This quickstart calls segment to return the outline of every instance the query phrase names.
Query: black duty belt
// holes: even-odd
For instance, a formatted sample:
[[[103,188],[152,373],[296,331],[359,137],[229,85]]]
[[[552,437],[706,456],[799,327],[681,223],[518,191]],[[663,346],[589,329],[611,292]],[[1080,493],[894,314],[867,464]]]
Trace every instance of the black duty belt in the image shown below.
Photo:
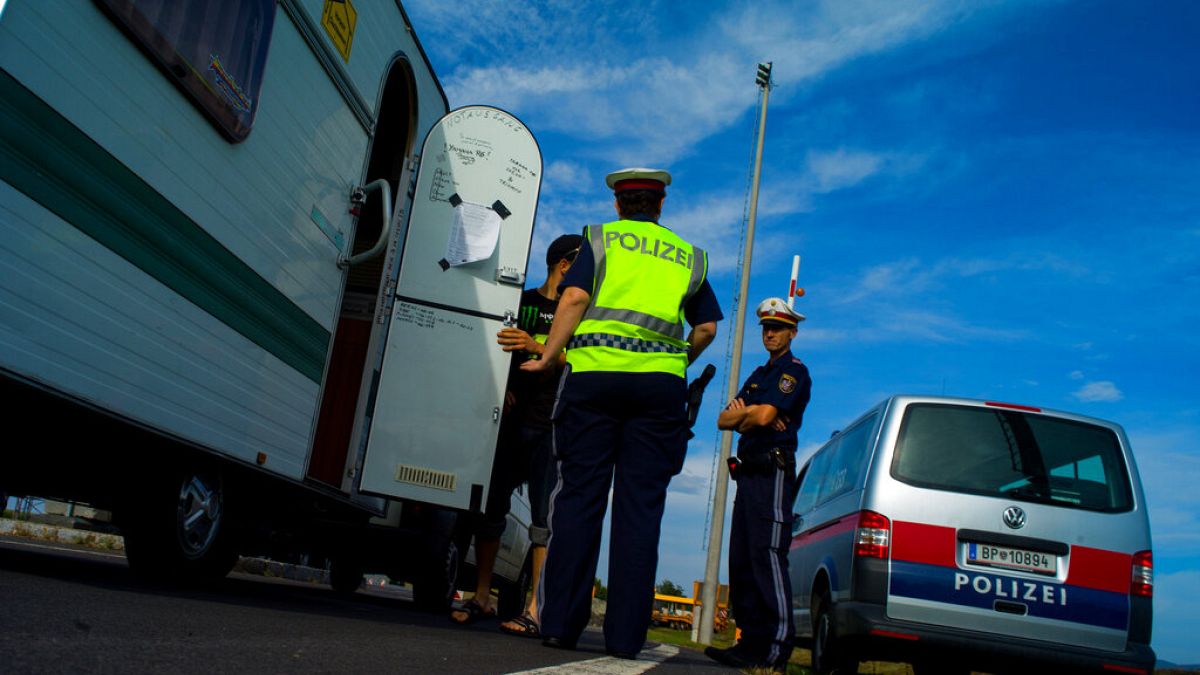
[[[745,457],[731,457],[727,460],[731,479],[737,480],[740,475],[761,474],[771,473],[777,470],[786,469],[795,469],[795,449],[775,447],[764,452],[752,454]]]

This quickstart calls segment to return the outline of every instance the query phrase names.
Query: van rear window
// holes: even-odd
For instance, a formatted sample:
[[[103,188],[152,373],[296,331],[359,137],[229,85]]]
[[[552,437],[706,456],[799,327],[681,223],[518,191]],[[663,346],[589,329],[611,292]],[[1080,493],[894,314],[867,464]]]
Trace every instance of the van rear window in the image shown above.
[[[915,404],[907,407],[891,468],[892,477],[917,486],[1107,512],[1125,511],[1133,507],[1129,477],[1116,434],[1104,427],[1019,411],[938,404]]]

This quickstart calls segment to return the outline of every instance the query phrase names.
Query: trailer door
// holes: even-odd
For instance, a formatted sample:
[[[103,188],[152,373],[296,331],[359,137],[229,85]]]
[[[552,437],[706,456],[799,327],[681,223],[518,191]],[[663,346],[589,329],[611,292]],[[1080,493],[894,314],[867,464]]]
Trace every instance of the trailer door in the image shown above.
[[[366,449],[360,476],[359,492],[422,501],[460,509],[480,509],[485,504],[511,356],[496,344],[496,333],[516,316],[523,284],[542,173],[540,149],[529,130],[513,116],[496,108],[473,106],[452,111],[433,126],[424,142],[392,298],[381,367],[368,408]]]

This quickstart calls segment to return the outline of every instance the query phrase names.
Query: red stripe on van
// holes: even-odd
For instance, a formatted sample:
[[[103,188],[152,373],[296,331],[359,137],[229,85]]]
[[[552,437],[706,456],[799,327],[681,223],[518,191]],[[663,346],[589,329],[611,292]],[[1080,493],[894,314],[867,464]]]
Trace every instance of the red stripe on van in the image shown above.
[[[894,521],[891,546],[893,559],[911,562],[951,567],[955,567],[956,539],[956,532],[954,528],[902,521]]]
[[[1080,546],[1072,546],[1069,573],[1066,584],[1125,594],[1130,593],[1132,568],[1132,556],[1128,554]]]
[[[800,546],[816,542],[842,533],[851,532],[856,529],[859,517],[859,511],[823,524],[794,536],[789,549],[794,549]]]

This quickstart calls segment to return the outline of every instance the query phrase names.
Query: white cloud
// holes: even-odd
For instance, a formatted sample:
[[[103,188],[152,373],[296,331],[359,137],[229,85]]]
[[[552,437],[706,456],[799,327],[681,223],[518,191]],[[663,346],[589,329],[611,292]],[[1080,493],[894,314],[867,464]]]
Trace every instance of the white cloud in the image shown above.
[[[785,87],[819,77],[840,65],[859,57],[888,50],[906,42],[926,37],[964,18],[976,5],[937,1],[896,3],[885,0],[849,3],[838,0],[809,3],[807,10],[797,11],[793,3],[765,2],[742,5],[739,12],[720,21],[723,38],[748,55],[771,54],[775,64],[774,79]]]
[[[1152,642],[1158,658],[1182,664],[1192,664],[1200,662],[1200,651],[1195,640],[1195,629],[1197,622],[1196,597],[1200,597],[1200,571],[1191,570],[1156,576],[1154,596],[1154,625]]]
[[[809,327],[806,322],[797,332],[796,342],[806,346],[826,344],[845,344],[848,340],[857,339],[857,335],[847,330]]]
[[[693,152],[697,143],[740,120],[757,104],[757,90],[749,77],[761,55],[774,54],[777,100],[787,101],[805,84],[859,57],[878,53],[938,32],[979,12],[980,5],[941,0],[912,3],[850,3],[828,0],[799,11],[790,3],[769,2],[717,8],[702,25],[709,26],[678,40],[673,26],[659,22],[671,12],[657,11],[654,3],[639,9],[639,22],[627,22],[625,12],[587,3],[552,2],[529,6],[519,3],[446,3],[417,0],[409,4],[419,31],[455,36],[454,47],[438,43],[429,45],[435,55],[453,65],[441,76],[452,105],[483,102],[513,110],[537,129],[562,132],[581,140],[581,151],[614,163],[665,164]],[[840,171],[860,172],[871,169],[868,154],[826,158],[829,178],[837,182]],[[627,101],[632,90],[645,105],[614,105],[613,101]]]
[[[836,297],[839,304],[853,304],[869,298],[885,301],[892,301],[913,296],[935,288],[943,288],[964,279],[1005,272],[1051,271],[1073,277],[1086,276],[1088,271],[1052,254],[1029,255],[1022,254],[999,258],[945,258],[928,264],[916,257],[901,258],[866,268],[858,273],[857,278],[846,284],[848,288],[839,290],[829,297]]]
[[[557,160],[551,162],[545,169],[543,190],[552,193],[588,193],[597,191],[598,184],[586,166],[576,162]]]
[[[1168,557],[1189,557],[1200,556],[1200,491],[1179,488],[1200,484],[1200,457],[1193,452],[1198,428],[1146,431],[1129,430],[1129,434],[1150,513],[1156,555]]]
[[[663,223],[677,228],[683,235],[708,252],[710,273],[719,274],[735,270],[737,266],[745,206],[744,194],[722,193],[710,193],[686,203],[680,211],[664,210]],[[774,184],[762,191],[758,207],[759,223],[768,218],[783,216],[808,210],[807,197],[803,192],[777,190]],[[760,229],[755,236],[754,261],[757,267],[762,264],[769,252],[797,250],[800,235],[785,229],[768,230]]]
[[[1072,393],[1072,396],[1078,400],[1086,402],[1113,402],[1120,401],[1123,397],[1122,393],[1112,381],[1095,381],[1089,382],[1079,389]]]
[[[712,471],[715,465],[714,460],[715,456],[711,449],[706,448],[707,443],[700,443],[701,448],[693,448],[686,459],[681,473],[672,479],[668,490],[673,494],[696,496],[708,496]]]
[[[929,311],[907,310],[897,310],[877,324],[873,330],[880,334],[895,337],[909,337],[927,341],[948,343],[971,339],[1005,340],[1016,340],[1024,337],[1028,334],[1022,330],[995,328],[975,325],[952,316]]]
[[[1083,372],[1079,370],[1075,370],[1068,374],[1069,379],[1074,380],[1082,380],[1085,376]]]
[[[824,193],[856,185],[879,171],[884,161],[884,157],[876,153],[850,151],[845,149],[840,149],[832,152],[809,151],[807,159],[807,163],[810,174],[815,180],[817,191]]]

